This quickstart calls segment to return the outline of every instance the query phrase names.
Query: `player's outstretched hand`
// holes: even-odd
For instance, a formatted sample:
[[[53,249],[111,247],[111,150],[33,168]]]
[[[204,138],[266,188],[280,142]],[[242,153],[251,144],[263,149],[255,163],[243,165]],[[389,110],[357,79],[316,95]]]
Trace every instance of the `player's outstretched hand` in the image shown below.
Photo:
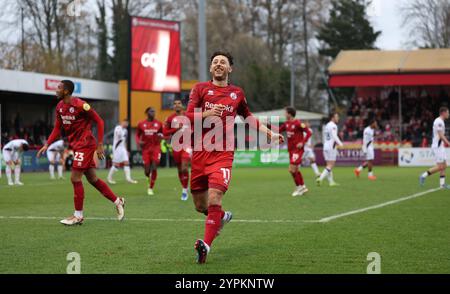
[[[225,106],[221,104],[215,104],[213,108],[209,110],[203,112],[203,118],[205,118],[211,116],[216,116],[221,117],[224,110],[225,110]]]
[[[284,143],[285,140],[283,135],[277,133],[271,132],[270,135],[270,139],[273,140],[277,141],[280,144]]]
[[[36,156],[37,158],[41,158],[40,157],[43,153],[47,151],[48,147],[48,146],[46,143],[38,152]]]
[[[105,159],[103,144],[98,144],[97,149],[97,155],[99,160],[101,160]]]

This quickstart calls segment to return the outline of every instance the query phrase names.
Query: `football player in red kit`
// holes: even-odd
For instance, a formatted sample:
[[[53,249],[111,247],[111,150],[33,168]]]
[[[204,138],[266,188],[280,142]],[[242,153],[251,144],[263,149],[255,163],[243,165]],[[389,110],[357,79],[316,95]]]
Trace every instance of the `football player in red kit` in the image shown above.
[[[46,144],[40,149],[37,155],[39,157],[47,150],[49,145],[55,141],[60,137],[61,128],[63,128],[69,143],[69,148],[74,151],[74,158],[72,167],[71,180],[74,190],[74,199],[75,211],[74,215],[60,221],[63,225],[78,225],[83,223],[83,213],[84,191],[82,180],[84,174],[88,182],[98,190],[105,197],[115,204],[117,213],[118,220],[123,220],[124,214],[125,199],[117,197],[111,190],[105,182],[98,178],[95,171],[96,165],[94,159],[95,152],[100,160],[104,159],[103,137],[104,131],[104,123],[97,113],[93,110],[89,104],[79,98],[71,96],[74,90],[74,83],[69,80],[63,80],[58,85],[56,92],[56,96],[61,100],[56,107],[56,120],[54,128],[48,139]],[[96,142],[91,130],[93,121],[97,125],[98,139]]]
[[[205,263],[208,254],[212,243],[225,224],[231,220],[232,216],[231,212],[225,212],[222,208],[222,199],[230,184],[232,167],[234,156],[234,138],[233,133],[234,119],[236,115],[242,115],[252,127],[267,135],[269,139],[279,141],[285,140],[282,136],[271,131],[256,119],[249,110],[243,90],[236,86],[229,84],[229,76],[232,72],[233,58],[228,52],[216,52],[211,56],[210,65],[211,81],[196,84],[191,92],[189,104],[185,115],[194,123],[194,146],[191,171],[191,191],[195,206],[197,211],[206,215],[204,239],[196,241],[194,246],[197,253],[197,263]],[[215,133],[217,123],[224,128],[223,138],[228,138],[222,142],[213,134],[215,143],[205,143],[206,139],[211,138],[211,133]],[[202,126],[200,137],[196,126],[199,122]],[[206,126],[211,126],[211,122],[215,125],[214,129]]]
[[[288,149],[290,161],[289,170],[293,178],[297,188],[292,195],[294,197],[303,195],[308,192],[308,190],[304,183],[304,180],[302,174],[299,170],[299,165],[301,165],[304,152],[304,147],[307,142],[312,134],[309,128],[298,119],[295,119],[296,113],[295,108],[291,107],[285,107],[286,117],[286,122],[282,124],[279,131],[282,132],[286,132],[286,134],[288,145]]]
[[[192,152],[192,148],[176,148],[178,144],[181,145],[183,144],[182,138],[178,141],[174,140],[171,143],[173,150],[173,157],[175,162],[177,166],[179,179],[183,189],[182,192],[181,200],[185,201],[188,199],[188,195],[189,169],[189,165],[191,158]],[[185,124],[181,123],[184,117],[184,110],[183,105],[181,99],[175,99],[173,103],[173,108],[175,112],[166,119],[163,130],[164,136],[169,137],[171,136],[180,130],[183,132],[191,132],[191,128]],[[175,125],[176,127],[172,126]]]
[[[155,119],[155,111],[152,107],[148,107],[145,112],[148,118],[138,123],[135,137],[137,145],[141,148],[145,175],[149,180],[149,186],[147,192],[148,195],[155,195],[153,190],[157,177],[157,168],[160,162],[161,156],[161,139],[163,136],[163,124],[159,121]]]

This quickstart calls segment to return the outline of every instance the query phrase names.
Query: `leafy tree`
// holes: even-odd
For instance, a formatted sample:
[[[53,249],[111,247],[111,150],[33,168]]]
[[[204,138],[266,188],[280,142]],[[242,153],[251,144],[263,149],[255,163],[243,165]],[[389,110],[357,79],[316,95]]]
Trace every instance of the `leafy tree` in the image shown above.
[[[375,31],[367,17],[366,10],[370,2],[362,0],[333,0],[328,21],[321,28],[317,37],[324,45],[320,51],[320,54],[328,57],[335,58],[341,50],[375,49],[375,43],[381,32]]]
[[[332,0],[329,19],[321,28],[317,37],[322,43],[322,47],[318,52],[323,56],[334,59],[338,55],[341,50],[350,50],[375,49],[375,43],[381,32],[375,31],[368,19],[366,11],[370,1],[360,0]],[[348,88],[343,89],[335,89],[334,92],[338,104],[346,104],[353,94],[354,89]],[[338,108],[338,105],[333,106]]]

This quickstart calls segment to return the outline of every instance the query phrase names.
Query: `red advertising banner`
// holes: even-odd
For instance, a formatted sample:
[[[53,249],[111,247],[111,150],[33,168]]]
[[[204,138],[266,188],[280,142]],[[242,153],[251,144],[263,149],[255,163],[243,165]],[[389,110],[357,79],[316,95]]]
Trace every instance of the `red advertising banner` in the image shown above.
[[[180,92],[181,88],[181,63],[180,40],[180,25],[178,22],[158,20],[138,17],[132,17],[131,22],[131,90],[162,92]]]

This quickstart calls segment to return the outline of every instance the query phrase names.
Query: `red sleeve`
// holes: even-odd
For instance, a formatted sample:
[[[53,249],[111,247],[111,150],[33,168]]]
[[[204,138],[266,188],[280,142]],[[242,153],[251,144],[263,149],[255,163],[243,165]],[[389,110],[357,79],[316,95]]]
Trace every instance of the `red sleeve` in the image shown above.
[[[88,117],[96,123],[97,127],[98,143],[103,143],[104,133],[104,122],[94,109],[88,109],[90,110],[86,111]]]
[[[163,133],[165,137],[168,137],[174,134],[177,130],[177,129],[171,127],[171,124],[172,120],[167,119],[164,124],[163,129]]]
[[[304,124],[300,122],[299,124],[301,131],[302,131],[307,134],[306,135],[304,138],[304,139],[303,143],[306,144],[308,140],[309,140],[312,135],[312,133],[309,128],[307,128]]]
[[[278,131],[280,133],[287,131],[286,130],[286,125],[284,122],[280,127]]]
[[[164,130],[163,125],[161,122],[160,125],[158,132],[159,134],[164,135]]]
[[[59,115],[57,114],[56,113],[56,118],[55,125],[48,139],[47,140],[47,144],[49,145],[56,141],[60,136],[61,128],[62,124],[61,123],[61,119]]]
[[[141,134],[142,136],[142,131],[140,127],[140,122],[137,126],[135,136],[135,140],[137,145],[139,146],[140,142]]]
[[[245,119],[249,118],[248,119],[249,126],[256,129],[258,128],[260,124],[259,120],[255,117],[253,115],[250,111],[248,106],[246,98],[244,96],[244,98],[241,102],[237,110],[237,114],[242,116]]]
[[[193,124],[194,122],[194,112],[195,108],[201,108],[202,98],[200,95],[200,90],[198,85],[199,84],[195,85],[190,94],[188,106],[185,114]]]

